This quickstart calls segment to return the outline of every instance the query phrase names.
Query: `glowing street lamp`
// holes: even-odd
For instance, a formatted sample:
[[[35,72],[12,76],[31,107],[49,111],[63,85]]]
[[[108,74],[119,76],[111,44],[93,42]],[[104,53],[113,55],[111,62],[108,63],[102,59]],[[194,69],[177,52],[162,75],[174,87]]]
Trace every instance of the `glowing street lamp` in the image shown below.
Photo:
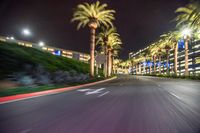
[[[31,34],[30,30],[26,28],[22,30],[22,34],[26,36],[30,36]]]
[[[15,39],[12,35],[10,38],[11,40],[15,40]]]
[[[192,30],[188,28],[185,28],[182,32],[182,37],[183,35],[184,39],[186,39],[190,37],[191,37]]]
[[[40,41],[39,44],[40,47],[44,46],[46,44],[44,42]]]
[[[182,36],[184,37],[185,43],[185,75],[188,76],[189,75],[188,68],[188,48],[189,40],[191,36],[192,30],[188,28],[184,29],[182,32]]]

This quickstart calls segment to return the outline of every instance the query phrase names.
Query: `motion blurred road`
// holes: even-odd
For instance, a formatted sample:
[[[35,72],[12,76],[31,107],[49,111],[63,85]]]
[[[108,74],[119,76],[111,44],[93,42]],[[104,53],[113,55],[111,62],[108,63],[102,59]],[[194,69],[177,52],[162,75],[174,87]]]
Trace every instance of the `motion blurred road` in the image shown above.
[[[33,98],[0,105],[0,133],[200,133],[200,81],[172,79],[137,76],[119,76],[118,78],[112,81],[89,87],[57,94]]]

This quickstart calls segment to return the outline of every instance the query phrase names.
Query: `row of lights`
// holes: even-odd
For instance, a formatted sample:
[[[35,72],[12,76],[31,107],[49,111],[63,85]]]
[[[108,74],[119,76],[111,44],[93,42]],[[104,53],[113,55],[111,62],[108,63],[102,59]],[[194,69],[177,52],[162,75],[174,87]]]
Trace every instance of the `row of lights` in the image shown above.
[[[32,35],[31,31],[28,29],[26,28],[22,30],[22,34],[25,36],[27,36],[27,37]],[[41,41],[37,44],[42,47],[43,46],[46,44],[42,41]],[[12,36],[10,37],[6,37],[7,40],[14,40],[16,39]]]
[[[184,28],[186,29],[183,29],[181,33],[184,39],[186,39],[186,37],[191,37],[192,34],[192,30],[188,28]],[[138,52],[133,55],[136,55],[142,51],[140,49]],[[200,33],[198,37],[200,38]],[[134,53],[130,53],[128,54],[132,54]],[[146,49],[146,48],[145,47],[145,49]]]

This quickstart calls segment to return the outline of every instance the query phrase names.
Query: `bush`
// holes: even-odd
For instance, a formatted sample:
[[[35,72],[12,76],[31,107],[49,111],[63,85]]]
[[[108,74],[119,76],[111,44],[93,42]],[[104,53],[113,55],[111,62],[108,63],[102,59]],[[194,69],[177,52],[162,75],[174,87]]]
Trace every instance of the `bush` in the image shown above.
[[[161,77],[172,78],[176,78],[187,79],[200,80],[200,74],[196,75],[184,76],[186,75],[179,75],[181,76],[174,74],[168,74],[170,75],[166,74],[157,74],[159,75],[151,74],[144,74],[144,76],[152,76]]]
[[[14,73],[15,72],[20,72],[25,69],[29,69],[30,70],[40,65],[48,72],[55,72],[60,70],[65,71],[71,71],[73,70],[77,72],[77,73],[81,73],[85,74],[89,73],[89,64],[72,59],[67,58],[59,56],[51,55],[53,54],[44,51],[32,48],[17,45],[17,44],[6,43],[4,42],[0,42],[0,57],[1,61],[0,66],[0,78],[3,79],[7,77],[9,75]]]

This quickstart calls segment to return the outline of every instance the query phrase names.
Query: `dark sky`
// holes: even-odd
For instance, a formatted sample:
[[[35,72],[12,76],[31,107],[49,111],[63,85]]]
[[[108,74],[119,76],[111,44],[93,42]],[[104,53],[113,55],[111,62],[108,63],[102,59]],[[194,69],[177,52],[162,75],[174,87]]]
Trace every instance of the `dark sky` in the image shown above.
[[[87,27],[78,31],[76,29],[76,24],[69,23],[72,16],[73,10],[78,3],[87,2],[93,2],[96,0],[0,0],[0,35],[9,36],[13,35],[15,38],[25,40],[36,42],[42,40],[45,42],[57,47],[89,53],[89,31]],[[175,24],[170,22],[175,16],[174,10],[178,7],[182,6],[186,4],[188,0],[100,0],[102,3],[106,2],[109,8],[116,10],[116,19],[114,22],[122,39],[123,43],[123,48],[121,52],[120,57],[124,59],[128,57],[128,53],[132,51],[136,51],[141,48],[142,48],[156,39],[161,34],[174,28]],[[21,28],[28,27],[33,32],[33,36],[28,38],[24,38],[21,34]]]

